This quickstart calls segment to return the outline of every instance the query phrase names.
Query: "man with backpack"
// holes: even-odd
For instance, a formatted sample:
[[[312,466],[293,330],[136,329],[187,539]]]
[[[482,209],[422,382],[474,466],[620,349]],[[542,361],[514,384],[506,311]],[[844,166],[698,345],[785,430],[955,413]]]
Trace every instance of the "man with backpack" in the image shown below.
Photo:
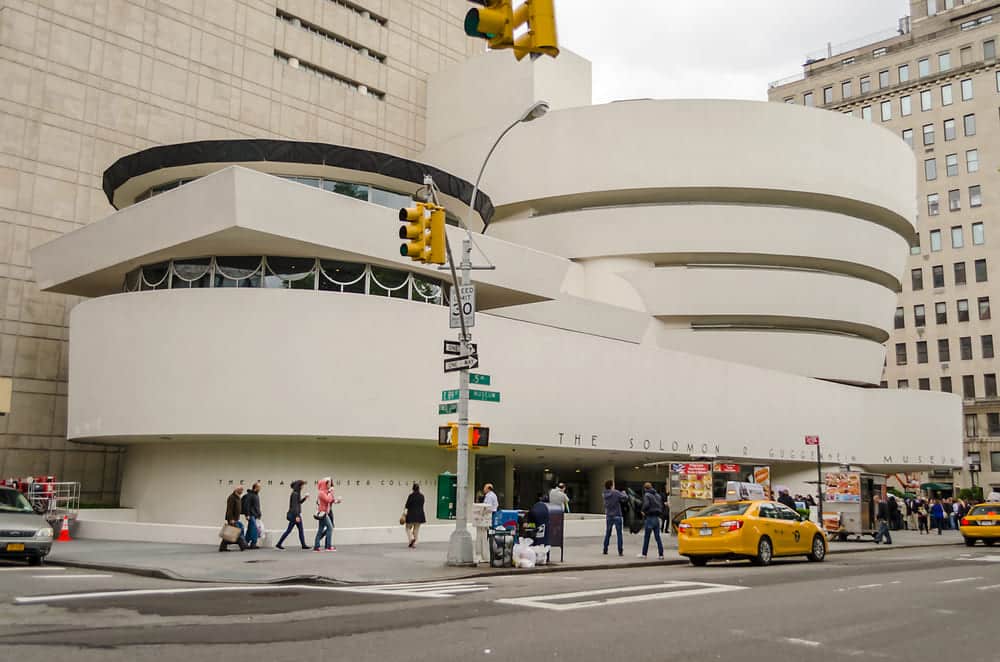
[[[660,530],[660,519],[664,510],[663,501],[650,482],[645,482],[641,510],[644,521],[644,541],[642,551],[638,556],[646,559],[648,551],[650,536],[654,535],[657,544],[659,559],[664,560],[664,553]]]

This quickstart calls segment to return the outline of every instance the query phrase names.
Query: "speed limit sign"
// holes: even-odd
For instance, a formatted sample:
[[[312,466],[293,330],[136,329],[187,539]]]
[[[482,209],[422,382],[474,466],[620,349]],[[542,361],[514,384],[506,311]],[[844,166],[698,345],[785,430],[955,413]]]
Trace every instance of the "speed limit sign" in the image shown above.
[[[456,296],[455,286],[450,287],[450,310],[449,323],[450,328],[461,328],[460,315],[464,318],[466,327],[473,327],[475,322],[475,285],[459,285],[459,296]]]

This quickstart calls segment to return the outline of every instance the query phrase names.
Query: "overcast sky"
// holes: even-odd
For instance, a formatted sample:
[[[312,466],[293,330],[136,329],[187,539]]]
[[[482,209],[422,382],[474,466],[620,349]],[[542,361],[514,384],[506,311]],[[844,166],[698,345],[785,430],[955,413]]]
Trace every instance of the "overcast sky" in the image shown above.
[[[824,50],[828,41],[836,45],[896,27],[899,18],[908,14],[909,0],[556,0],[559,43],[593,62],[594,103],[631,98],[723,98],[766,99],[768,82],[799,73],[808,53]]]

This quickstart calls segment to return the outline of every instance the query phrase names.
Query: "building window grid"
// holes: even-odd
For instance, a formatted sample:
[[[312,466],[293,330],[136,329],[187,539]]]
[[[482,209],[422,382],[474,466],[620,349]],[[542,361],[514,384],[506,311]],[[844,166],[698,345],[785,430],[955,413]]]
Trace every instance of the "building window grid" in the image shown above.
[[[352,50],[364,56],[381,63],[385,62],[387,56],[364,45],[330,31],[318,25],[291,14],[280,9],[276,9],[276,16],[283,21],[331,41],[338,45]]]
[[[969,313],[969,305],[967,299],[961,299],[956,301],[957,318],[959,322],[968,322],[970,318]]]
[[[951,177],[959,176],[959,162],[957,152],[952,154],[947,154],[945,158],[946,168],[946,176]]]
[[[973,81],[970,77],[969,79],[964,79],[960,81],[961,97],[961,101],[967,101],[972,100],[974,96],[973,91]]]
[[[948,197],[949,211],[953,212],[956,211],[960,211],[961,207],[960,194],[960,189],[948,190]]]
[[[947,307],[946,303],[942,302],[936,302],[935,305],[935,315],[937,324],[947,324]]]
[[[929,391],[930,389],[930,378],[918,378],[918,390]]]
[[[379,100],[384,100],[385,93],[370,87],[363,83],[351,79],[324,68],[308,62],[284,52],[274,49],[274,57],[296,69],[330,80],[366,96],[370,96]]]
[[[926,124],[922,126],[923,146],[929,146],[935,144],[935,129],[934,124]]]
[[[978,149],[966,150],[966,156],[967,172],[971,174],[979,171],[979,160]]]
[[[823,88],[823,100],[824,104],[831,104],[833,101],[833,86],[828,86]]]
[[[895,348],[896,350],[896,365],[907,365],[907,352],[905,343],[897,343]]]
[[[897,71],[897,79],[899,83],[901,83],[909,81],[909,64],[903,64],[898,66]],[[1000,83],[998,83],[998,91],[1000,91]],[[998,81],[1000,81],[1000,75],[998,75]]]
[[[933,181],[937,179],[937,173],[936,158],[925,159],[924,163],[925,177],[926,181]]]
[[[975,113],[963,116],[963,124],[964,132],[965,136],[970,137],[976,135],[976,126]]]
[[[959,338],[960,352],[960,360],[972,360],[973,358],[971,337],[969,336]]]
[[[927,341],[917,341],[916,346],[917,356],[917,360],[918,364],[924,364],[928,363]]]
[[[932,96],[930,90],[924,90],[919,93],[920,97],[920,101],[921,111],[925,111],[924,112],[932,110]]]
[[[940,378],[940,390],[946,393],[950,393],[953,391],[952,382],[952,377],[945,376]]]
[[[984,225],[982,222],[972,223],[972,236],[974,245],[983,245],[985,242],[984,229]]]
[[[948,339],[938,339],[938,348],[939,362],[945,363],[946,362],[950,362],[950,344]]]
[[[991,334],[981,335],[981,346],[982,358],[994,358],[994,352],[993,337]]]
[[[982,206],[981,185],[975,185],[969,187],[968,191],[969,195],[969,203],[970,207],[975,208]]]
[[[985,259],[976,259],[974,262],[974,269],[976,282],[988,282],[987,264]]]
[[[988,373],[984,375],[984,397],[997,397],[997,388],[996,373]]]
[[[957,135],[955,119],[948,119],[943,121],[943,125],[944,141],[952,141],[956,139]]]
[[[952,86],[950,83],[941,86],[940,90],[941,94],[941,100],[942,106],[947,106],[953,104],[953,97]]]
[[[968,399],[975,399],[976,396],[975,391],[975,386],[974,375],[965,375],[962,377],[963,383],[963,398]]]
[[[979,320],[987,320],[991,319],[989,296],[985,297],[979,297],[977,301],[978,304]]]
[[[941,230],[933,230],[929,232],[930,242],[930,246],[931,252],[937,252],[942,250],[941,234]]]
[[[932,288],[944,288],[944,273],[942,265],[936,265],[932,267]]]
[[[954,265],[954,277],[955,285],[962,285],[966,284],[966,273],[965,262],[955,262]]]
[[[927,194],[927,210],[928,216],[937,216],[940,212],[940,207],[939,194],[935,193]]]
[[[911,289],[914,291],[919,291],[923,289],[923,285],[922,268],[915,268],[911,270]]]
[[[918,304],[913,306],[914,310],[914,323],[915,327],[922,327],[926,326],[926,321],[925,306],[922,304]]]

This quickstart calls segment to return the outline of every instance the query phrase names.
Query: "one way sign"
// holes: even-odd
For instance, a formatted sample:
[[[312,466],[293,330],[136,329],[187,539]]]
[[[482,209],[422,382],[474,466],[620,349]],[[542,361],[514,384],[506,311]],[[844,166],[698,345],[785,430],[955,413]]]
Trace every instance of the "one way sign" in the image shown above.
[[[451,372],[466,369],[478,368],[479,362],[477,354],[471,356],[463,356],[446,359],[444,361],[444,372]]]

